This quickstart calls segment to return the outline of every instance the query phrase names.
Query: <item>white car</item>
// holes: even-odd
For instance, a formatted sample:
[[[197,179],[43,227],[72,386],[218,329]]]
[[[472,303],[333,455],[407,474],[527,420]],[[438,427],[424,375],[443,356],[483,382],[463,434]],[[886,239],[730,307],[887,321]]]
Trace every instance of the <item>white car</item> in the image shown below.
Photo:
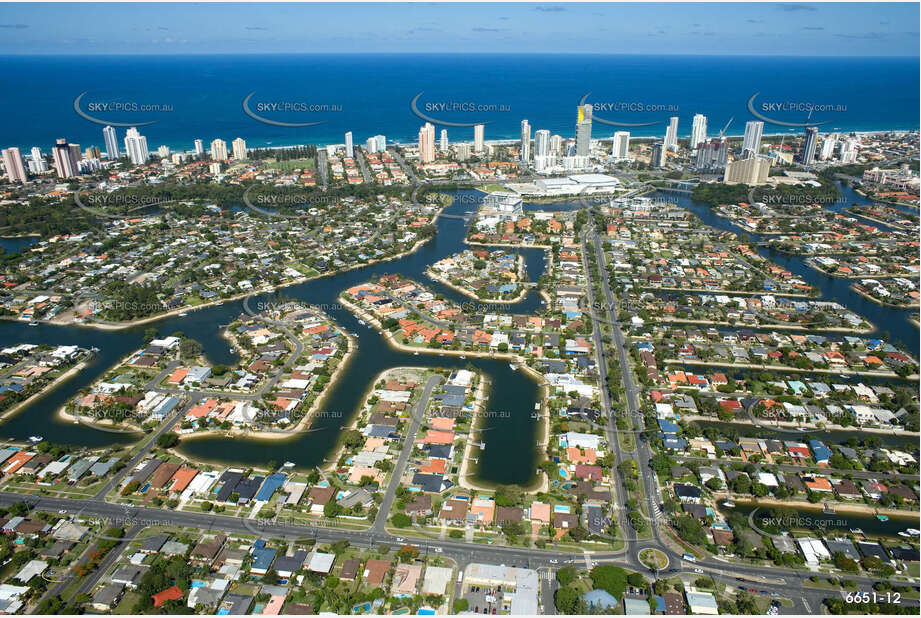
[[[699,568],[695,568],[694,571],[694,573],[699,574],[703,574],[704,572],[703,570]]]
[[[442,553],[443,551],[444,550],[440,547],[437,547],[433,550],[437,553]]]

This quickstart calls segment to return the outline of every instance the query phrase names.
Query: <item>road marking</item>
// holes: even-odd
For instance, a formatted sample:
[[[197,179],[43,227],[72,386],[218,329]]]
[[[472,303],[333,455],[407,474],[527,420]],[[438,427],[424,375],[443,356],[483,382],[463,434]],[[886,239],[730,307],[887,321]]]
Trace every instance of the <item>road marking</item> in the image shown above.
[[[593,565],[592,564],[591,553],[587,551],[584,554],[586,569],[591,570]]]

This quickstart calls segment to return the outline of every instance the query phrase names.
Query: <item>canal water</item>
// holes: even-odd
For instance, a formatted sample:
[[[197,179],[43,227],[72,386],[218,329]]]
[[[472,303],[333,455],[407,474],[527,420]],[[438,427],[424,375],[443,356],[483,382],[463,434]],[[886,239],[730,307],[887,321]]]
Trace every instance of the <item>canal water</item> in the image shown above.
[[[454,368],[471,367],[484,373],[492,384],[481,435],[486,447],[480,454],[476,474],[480,482],[500,484],[530,484],[535,477],[538,422],[530,416],[539,397],[539,384],[522,372],[512,371],[507,361],[407,353],[391,348],[375,330],[361,325],[351,312],[338,304],[338,293],[377,274],[396,273],[415,279],[458,303],[476,302],[424,276],[427,265],[465,249],[466,224],[462,218],[440,217],[436,237],[408,256],[285,288],[278,292],[282,297],[323,308],[343,329],[357,334],[358,350],[339,380],[333,385],[310,431],[286,440],[263,441],[244,437],[221,437],[183,438],[179,451],[193,459],[251,465],[265,464],[268,460],[291,461],[304,468],[320,465],[333,449],[341,428],[349,422],[376,375],[388,368],[405,365]],[[84,445],[94,447],[131,441],[135,437],[104,432],[81,425],[57,420],[55,411],[122,357],[143,345],[143,331],[152,326],[162,335],[182,332],[198,340],[210,362],[226,364],[236,361],[220,329],[244,312],[242,301],[236,301],[169,318],[137,328],[114,331],[44,324],[32,328],[21,322],[0,321],[0,341],[76,345],[101,349],[89,366],[76,377],[0,426],[0,436],[22,440],[38,432],[51,442]],[[538,249],[522,249],[530,280],[535,281],[545,272],[545,251]],[[458,191],[456,201],[445,210],[445,214],[460,215],[483,197],[479,191]],[[541,299],[534,289],[520,303],[501,306],[507,312],[532,313],[540,308]],[[260,302],[271,302],[275,295],[269,294],[250,298],[250,306],[257,307]]]
[[[866,299],[849,288],[854,280],[831,277],[808,266],[802,257],[790,255],[760,245],[757,249],[759,254],[785,268],[820,290],[820,299],[828,301],[835,301],[869,320],[876,327],[872,334],[861,335],[866,337],[888,333],[892,343],[911,352],[916,359],[919,355],[919,330],[908,320],[912,312],[883,306]],[[693,201],[688,195],[671,192],[657,192],[654,196],[662,197],[692,212],[706,224],[718,229],[746,235],[754,242],[761,242],[769,238],[742,228],[715,213],[709,206]],[[855,204],[874,203],[856,193],[847,185],[837,183],[842,193],[841,199],[829,208],[838,211]]]
[[[910,528],[919,528],[919,518],[917,514],[905,516],[890,516],[887,521],[880,521],[874,514],[846,513],[835,508],[842,504],[833,500],[828,503],[835,513],[824,513],[822,505],[817,505],[815,509],[780,507],[777,517],[783,524],[782,529],[789,532],[807,530],[821,533],[832,532],[847,533],[851,530],[861,530],[865,536],[872,538],[884,537],[904,540],[907,544],[909,539],[899,536],[898,532],[903,532]],[[735,508],[720,507],[720,511],[726,516],[734,512],[748,517],[751,512],[757,508],[754,519],[755,525],[761,526],[761,518],[774,518],[770,511],[771,507],[757,507],[751,502],[736,501]]]
[[[40,240],[38,237],[30,236],[4,237],[0,235],[0,246],[6,254],[17,253],[23,249],[34,244]]]

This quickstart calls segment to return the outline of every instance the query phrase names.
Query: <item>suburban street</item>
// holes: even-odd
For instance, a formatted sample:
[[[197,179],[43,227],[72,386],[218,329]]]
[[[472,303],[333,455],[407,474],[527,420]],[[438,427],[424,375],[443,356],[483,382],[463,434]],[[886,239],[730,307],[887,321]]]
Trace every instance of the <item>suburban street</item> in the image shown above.
[[[460,569],[472,562],[499,563],[536,569],[555,569],[567,564],[584,565],[587,555],[594,564],[616,564],[651,575],[635,558],[612,552],[601,552],[586,554],[469,543],[456,540],[398,538],[393,535],[371,529],[359,531],[328,527],[262,522],[259,531],[264,538],[292,539],[314,539],[321,544],[347,540],[355,547],[369,548],[381,545],[395,546],[409,544],[418,548],[421,554],[437,553],[455,561]],[[64,511],[68,513],[109,520],[113,526],[157,525],[190,527],[203,531],[253,535],[252,522],[247,519],[208,513],[179,512],[146,507],[129,507],[91,499],[66,499],[0,492],[0,505],[5,506],[18,502],[25,502],[35,509],[51,512]],[[757,589],[765,594],[793,597],[794,608],[784,608],[785,613],[814,614],[827,595],[838,595],[839,591],[804,587],[804,581],[813,573],[777,567],[762,567],[711,559],[695,563],[694,567],[731,585]],[[659,574],[671,576],[687,572],[677,561],[672,561],[669,568]],[[858,582],[862,589],[869,589],[877,579],[855,576],[849,578]]]
[[[425,384],[420,400],[416,404],[413,411],[411,423],[404,441],[403,446],[397,461],[392,470],[390,481],[386,489],[372,528],[376,532],[385,532],[386,521],[389,516],[393,502],[408,460],[412,452],[415,441],[415,437],[422,423],[425,410],[432,392],[441,380],[441,376],[434,375],[429,377]]]

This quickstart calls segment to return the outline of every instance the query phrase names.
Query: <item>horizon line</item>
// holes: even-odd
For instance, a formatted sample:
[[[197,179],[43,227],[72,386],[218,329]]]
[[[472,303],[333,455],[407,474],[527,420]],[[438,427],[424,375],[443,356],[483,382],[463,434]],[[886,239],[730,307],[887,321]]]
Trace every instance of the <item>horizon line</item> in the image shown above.
[[[805,55],[799,54],[760,54],[756,53],[728,54],[723,52],[705,53],[654,53],[567,51],[554,52],[532,51],[474,51],[452,52],[406,51],[340,51],[318,52],[258,51],[242,52],[238,51],[214,52],[182,51],[184,52],[142,52],[136,53],[98,52],[68,53],[64,52],[0,52],[0,57],[145,57],[172,56],[332,56],[336,55],[359,56],[481,56],[495,55],[516,56],[615,56],[670,57],[785,58],[796,59],[819,58],[862,59],[870,58],[921,59],[921,55],[871,54],[850,55],[834,54]]]

